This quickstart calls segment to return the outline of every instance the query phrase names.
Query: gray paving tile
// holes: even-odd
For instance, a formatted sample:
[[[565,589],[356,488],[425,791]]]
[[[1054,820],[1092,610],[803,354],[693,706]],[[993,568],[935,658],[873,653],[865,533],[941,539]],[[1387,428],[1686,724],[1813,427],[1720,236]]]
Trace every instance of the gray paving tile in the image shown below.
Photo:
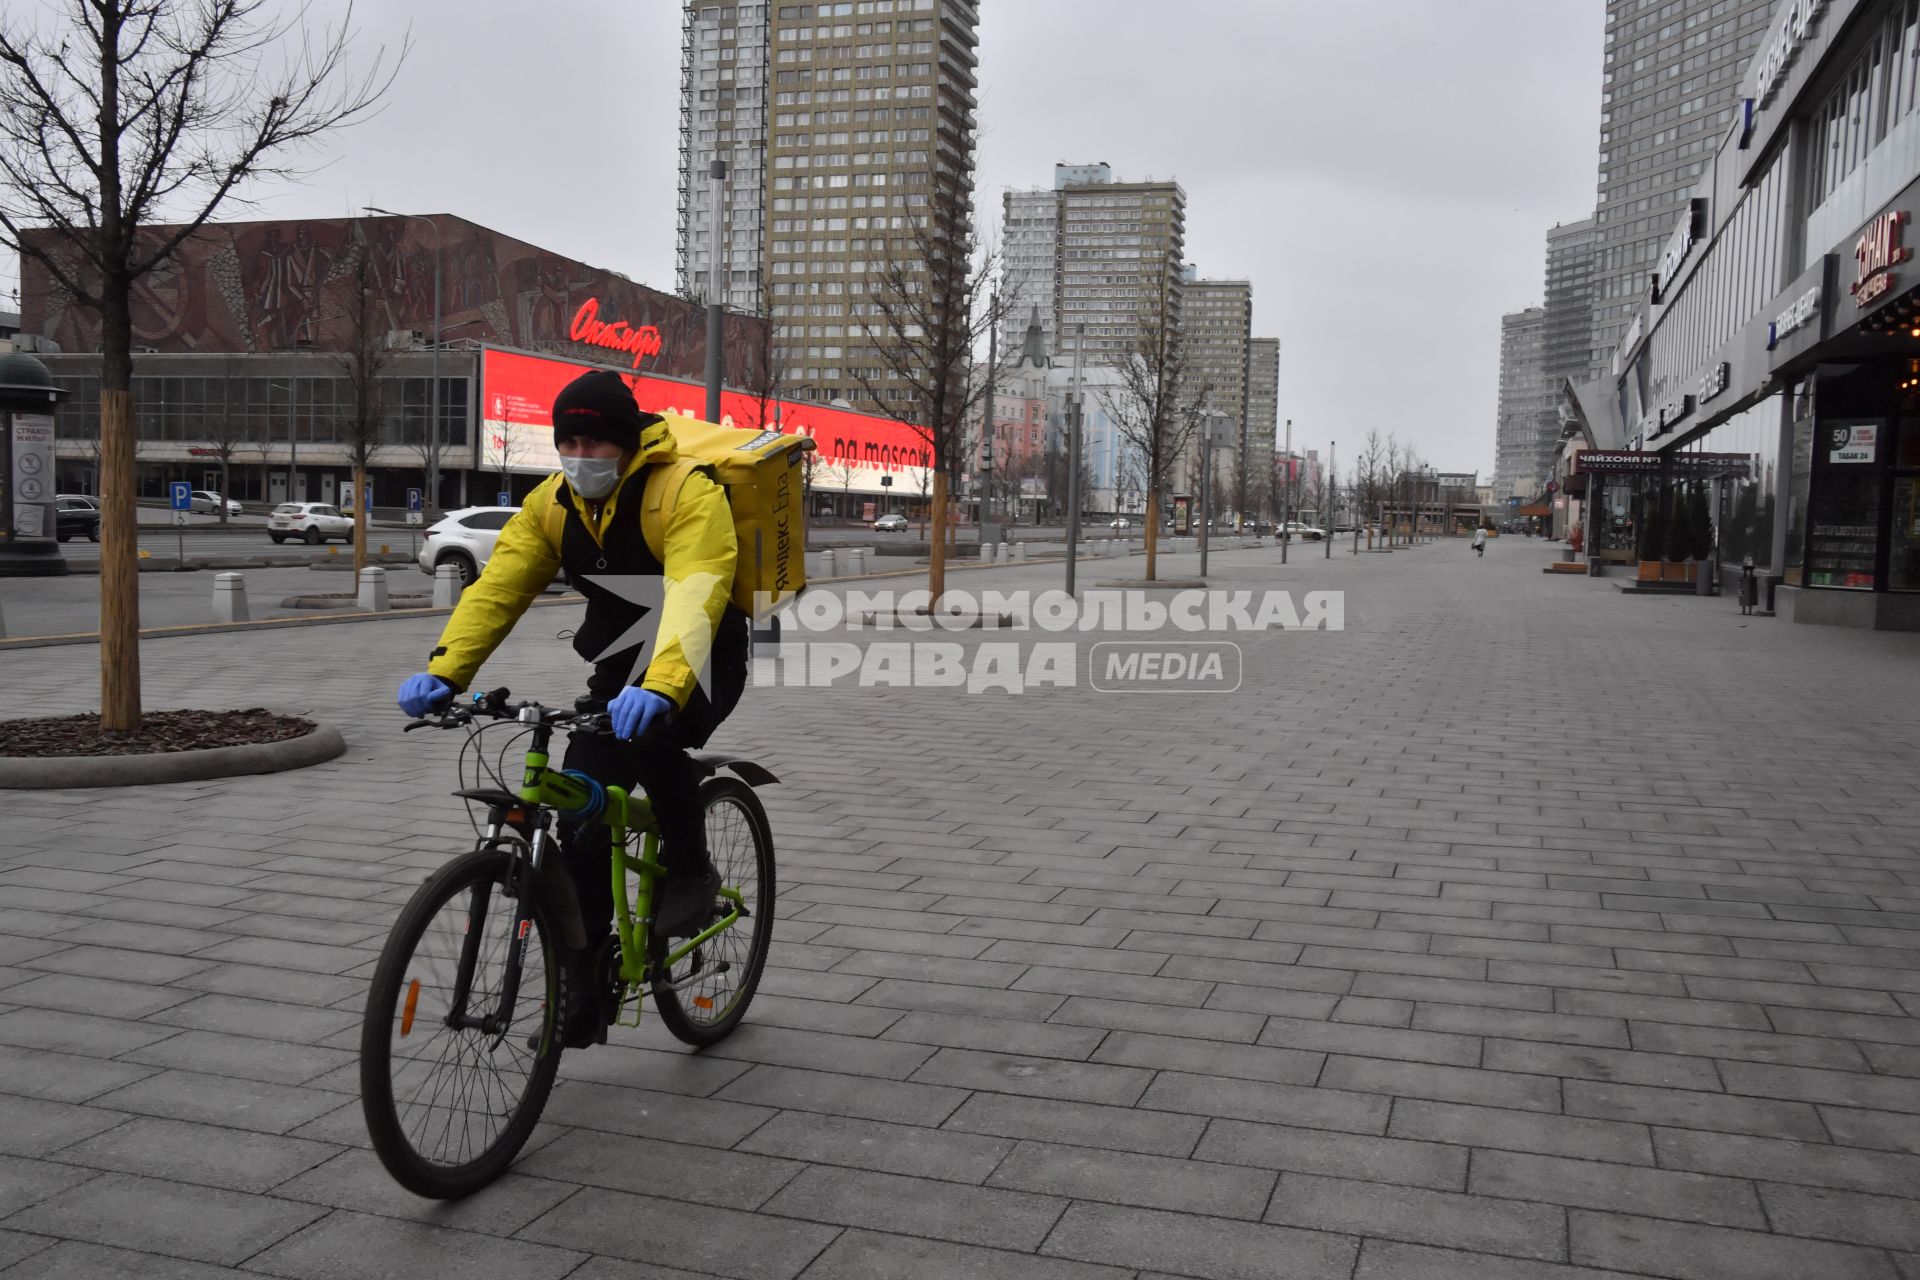
[[[88,1280],[243,1280],[247,1274],[227,1267],[74,1241],[55,1243],[43,1237],[14,1236],[49,1246],[5,1274],[12,1280]],[[0,1245],[0,1266],[9,1255]]]
[[[219,1124],[266,1133],[283,1134],[337,1107],[339,1097],[311,1089],[177,1070],[164,1070],[93,1100],[97,1106],[186,1121]]]
[[[488,1235],[509,1236],[575,1193],[576,1185],[510,1171],[474,1197],[455,1201],[430,1200],[412,1195],[398,1186],[370,1151],[347,1150],[273,1188],[275,1197],[365,1214],[404,1219]],[[544,1126],[535,1130],[522,1154],[523,1160],[535,1157],[561,1135],[559,1130]]]
[[[1067,1205],[1056,1197],[863,1171],[815,1166],[803,1172],[766,1204],[765,1212],[799,1219],[875,1229],[886,1228],[910,1234],[1005,1249],[1032,1251],[1038,1247]]]
[[[43,1156],[114,1126],[128,1118],[124,1113],[107,1110],[97,1104],[86,1106],[16,1096],[0,1093],[0,1155],[34,1157]]]
[[[1035,1142],[1021,1142],[989,1178],[987,1185],[1092,1201],[1253,1220],[1261,1217],[1277,1175],[1255,1168],[1208,1162],[1202,1157],[1179,1159]]]
[[[263,1192],[333,1157],[340,1149],[335,1145],[206,1124],[195,1124],[142,1116],[60,1150],[55,1158],[64,1163],[158,1179],[251,1192]]]
[[[426,1280],[560,1280],[584,1261],[585,1255],[578,1251],[479,1235],[416,1222],[337,1212],[248,1260],[248,1269],[301,1280],[378,1280],[397,1275]]]
[[[93,1170],[65,1167],[60,1164],[11,1156],[0,1156],[0,1218],[4,1218],[51,1196],[90,1179],[94,1174]]]
[[[1109,1034],[1093,1057],[1094,1062],[1311,1086],[1322,1069],[1326,1057],[1320,1053],[1117,1031]]]
[[[912,1077],[915,1083],[1113,1105],[1130,1105],[1139,1101],[1153,1077],[1152,1071],[1137,1068],[959,1049],[942,1048]]]
[[[1267,1222],[1555,1261],[1566,1260],[1565,1213],[1558,1207],[1416,1188],[1287,1172],[1283,1175],[1266,1214]]]
[[[63,1102],[82,1102],[153,1074],[155,1069],[127,1063],[104,1061],[97,1058],[9,1046],[0,1046],[0,1090],[24,1096]]]
[[[1325,1088],[1347,1089],[1357,1092],[1555,1112],[1561,1109],[1560,1089],[1556,1082],[1538,1076],[1473,1068],[1356,1057],[1330,1056],[1318,1082]]]
[[[910,1124],[938,1125],[965,1099],[965,1089],[943,1087],[937,1082],[901,1082],[773,1066],[758,1066],[714,1095],[717,1101],[809,1111]]]
[[[1920,1253],[1920,1206],[1912,1192],[1896,1197],[1817,1187],[1762,1184],[1759,1191],[1773,1230],[1787,1234]]]
[[[775,1114],[773,1109],[733,1101],[688,1096],[567,1078],[564,1071],[543,1114],[546,1122],[609,1132],[725,1148],[732,1146]]]
[[[1194,1115],[982,1093],[970,1097],[945,1124],[945,1129],[1017,1139],[1028,1138],[1103,1149],[1185,1157],[1193,1151],[1207,1125],[1204,1118]]]
[[[343,1050],[212,1032],[187,1031],[121,1055],[120,1062],[181,1069],[289,1085],[304,1084],[326,1073],[357,1063],[357,1055]]]
[[[1327,1087],[1311,1088],[1165,1071],[1159,1074],[1138,1104],[1143,1107],[1207,1116],[1375,1134],[1383,1133],[1391,1105],[1387,1098],[1374,1094],[1345,1091]]]
[[[801,1273],[839,1233],[839,1228],[767,1216],[591,1188],[578,1192],[517,1234],[522,1239],[743,1280],[790,1280]]]
[[[1063,1026],[1002,1018],[987,1018],[956,1014],[917,1012],[892,1019],[882,1034],[884,1039],[919,1044],[1084,1060],[1108,1037],[1104,1028]]]
[[[1476,1194],[1762,1230],[1769,1227],[1751,1183],[1743,1180],[1578,1159],[1498,1151],[1475,1152],[1469,1189]]]
[[[673,1198],[738,1209],[756,1209],[803,1169],[801,1163],[762,1155],[664,1142],[578,1129],[562,1135],[518,1163],[517,1171],[535,1178],[642,1193],[670,1193]]]
[[[1649,1131],[1643,1124],[1408,1099],[1396,1100],[1387,1133],[1391,1137],[1645,1165],[1653,1164],[1653,1149]]]
[[[1287,1171],[1456,1191],[1466,1190],[1468,1151],[1467,1147],[1220,1119],[1212,1120],[1193,1155],[1197,1159]]]
[[[1127,1280],[1132,1270],[1103,1267],[1060,1259],[859,1230],[845,1231],[805,1272],[805,1280],[899,1280],[902,1276],[922,1280]]]
[[[1574,1209],[1570,1214],[1570,1248],[1574,1263],[1687,1280],[1807,1280],[1811,1277],[1844,1276],[1851,1280],[1899,1280],[1883,1252],[1853,1246],[1802,1240],[1780,1235]]]
[[[277,1199],[120,1174],[106,1174],[43,1201],[7,1220],[12,1229],[153,1252],[192,1260],[232,1266],[323,1216],[324,1210]]]
[[[778,1114],[742,1141],[734,1150],[813,1163],[977,1184],[985,1181],[1014,1145],[1011,1140],[959,1132],[792,1111]]]
[[[1527,1041],[1488,1039],[1483,1050],[1482,1064],[1486,1069],[1719,1092],[1722,1084],[1711,1060],[1674,1054],[1598,1048]]]
[[[1371,1238],[1364,1242],[1354,1280],[1621,1280],[1625,1273],[1492,1256],[1484,1253],[1456,1251]]]
[[[1351,1237],[1201,1216],[1090,1204],[1076,1204],[1069,1209],[1041,1250],[1046,1254],[1120,1266],[1151,1268],[1209,1280],[1269,1280],[1278,1275],[1292,1280],[1349,1280],[1358,1246]]]

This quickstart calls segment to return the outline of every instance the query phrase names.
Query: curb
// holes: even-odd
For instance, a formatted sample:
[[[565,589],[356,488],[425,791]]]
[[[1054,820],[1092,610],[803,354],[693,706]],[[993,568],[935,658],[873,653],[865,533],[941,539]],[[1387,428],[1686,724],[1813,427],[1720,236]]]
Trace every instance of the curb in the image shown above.
[[[280,772],[323,763],[344,754],[347,744],[337,730],[323,725],[301,737],[279,741],[145,755],[47,758],[0,757],[0,789],[60,789],[137,786],[200,781],[235,776]]]

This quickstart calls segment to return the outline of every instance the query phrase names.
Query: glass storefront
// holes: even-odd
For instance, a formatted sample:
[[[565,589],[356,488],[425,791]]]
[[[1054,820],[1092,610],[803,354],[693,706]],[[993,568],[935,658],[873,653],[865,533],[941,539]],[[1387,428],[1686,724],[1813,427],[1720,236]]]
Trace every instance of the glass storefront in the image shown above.
[[[1680,452],[1687,487],[1704,485],[1719,561],[1725,565],[1740,566],[1750,556],[1757,572],[1766,573],[1772,570],[1776,497],[1779,465],[1780,399],[1774,396],[1731,417],[1685,445]]]
[[[352,400],[346,377],[267,377],[135,376],[132,387],[137,440],[197,443],[230,439],[264,443],[345,443]],[[420,446],[425,442],[431,413],[431,377],[383,377],[383,444]],[[55,374],[55,382],[70,393],[59,417],[59,435],[69,438],[91,438],[98,434],[100,378]],[[441,439],[445,448],[468,445],[468,378],[441,377]]]

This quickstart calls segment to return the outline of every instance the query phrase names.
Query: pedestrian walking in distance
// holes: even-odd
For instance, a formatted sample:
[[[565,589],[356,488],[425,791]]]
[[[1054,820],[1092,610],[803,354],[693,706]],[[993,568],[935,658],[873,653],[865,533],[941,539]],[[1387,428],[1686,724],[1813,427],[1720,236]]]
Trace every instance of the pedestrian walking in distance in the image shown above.
[[[1478,527],[1474,532],[1471,545],[1476,554],[1483,558],[1486,541],[1486,531],[1484,527]]]

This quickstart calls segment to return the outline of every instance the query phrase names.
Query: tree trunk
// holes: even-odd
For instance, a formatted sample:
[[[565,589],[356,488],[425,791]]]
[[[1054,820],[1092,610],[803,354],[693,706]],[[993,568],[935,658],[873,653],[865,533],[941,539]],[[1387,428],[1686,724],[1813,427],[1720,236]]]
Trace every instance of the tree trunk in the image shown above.
[[[353,568],[354,588],[357,593],[366,562],[368,534],[366,516],[367,507],[366,494],[366,470],[364,464],[356,463],[353,469],[354,483],[352,517],[354,522],[353,545]]]
[[[224,527],[229,523],[229,508],[227,504],[230,499],[231,488],[230,477],[230,465],[228,460],[224,455],[221,459],[221,487],[219,513],[220,524]]]
[[[943,471],[936,470],[933,480],[933,525],[930,552],[928,587],[930,598],[929,610],[937,609],[944,594],[944,578],[947,555],[944,535],[947,493],[946,478]]]
[[[100,598],[101,724],[109,732],[134,732],[141,724],[141,697],[135,444],[130,387],[131,361],[125,287],[109,284],[103,315],[103,377],[100,404],[101,423],[100,500],[101,509]]]
[[[1161,495],[1158,486],[1149,486],[1146,501],[1145,553],[1146,557],[1145,580],[1156,581],[1158,533],[1160,526],[1159,504]]]

